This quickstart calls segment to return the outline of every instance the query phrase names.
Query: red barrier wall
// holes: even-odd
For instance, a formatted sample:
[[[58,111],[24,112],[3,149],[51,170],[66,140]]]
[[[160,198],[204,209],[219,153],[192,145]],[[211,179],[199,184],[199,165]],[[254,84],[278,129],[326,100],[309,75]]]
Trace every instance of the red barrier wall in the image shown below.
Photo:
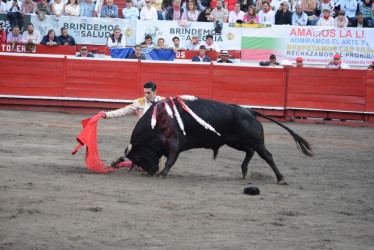
[[[0,52],[22,53],[39,54],[43,54],[64,55],[75,55],[76,53],[76,47],[74,46],[53,46],[39,45],[35,45],[35,49],[31,52],[26,52],[26,46],[23,44],[18,44],[13,47],[11,43],[1,43],[0,46]]]
[[[330,117],[342,119],[353,119],[374,122],[374,71],[354,70],[335,70],[311,68],[295,68],[291,67],[277,68],[236,66],[232,65],[188,63],[184,64],[133,61],[74,58],[11,56],[0,56],[0,66],[2,70],[0,83],[0,104],[4,108],[10,108],[16,105],[25,105],[20,109],[30,109],[31,106],[49,108],[53,107],[78,108],[82,109],[93,108],[101,110],[106,108],[111,109],[124,106],[123,100],[131,101],[138,97],[143,95],[143,84],[147,81],[155,81],[158,86],[158,93],[164,97],[186,94],[232,103],[254,107],[262,110],[266,114],[285,118],[293,116],[322,117]],[[33,100],[21,96],[39,96]],[[84,102],[75,98],[93,98]],[[10,94],[20,96],[10,98]],[[111,99],[98,101],[94,99]],[[50,100],[44,100],[50,96]]]

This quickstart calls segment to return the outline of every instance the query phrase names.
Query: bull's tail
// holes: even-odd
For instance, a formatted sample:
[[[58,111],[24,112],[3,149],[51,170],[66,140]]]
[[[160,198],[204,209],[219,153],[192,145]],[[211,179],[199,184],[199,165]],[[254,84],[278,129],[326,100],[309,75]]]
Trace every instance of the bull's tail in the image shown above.
[[[314,154],[311,147],[307,141],[303,138],[297,134],[292,130],[286,126],[279,122],[275,120],[270,117],[263,114],[257,111],[253,110],[251,110],[255,116],[259,116],[269,120],[273,122],[287,130],[291,135],[294,139],[297,145],[297,146],[303,153],[304,154],[311,157],[312,156],[314,156]]]

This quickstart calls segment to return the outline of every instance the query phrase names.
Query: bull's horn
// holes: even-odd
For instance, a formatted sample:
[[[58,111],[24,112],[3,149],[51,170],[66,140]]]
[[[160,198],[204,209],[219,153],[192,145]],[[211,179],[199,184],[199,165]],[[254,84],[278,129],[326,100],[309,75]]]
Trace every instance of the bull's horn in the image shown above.
[[[125,153],[125,157],[127,157],[127,156],[131,150],[132,149],[132,145],[131,142],[127,148],[126,147]]]

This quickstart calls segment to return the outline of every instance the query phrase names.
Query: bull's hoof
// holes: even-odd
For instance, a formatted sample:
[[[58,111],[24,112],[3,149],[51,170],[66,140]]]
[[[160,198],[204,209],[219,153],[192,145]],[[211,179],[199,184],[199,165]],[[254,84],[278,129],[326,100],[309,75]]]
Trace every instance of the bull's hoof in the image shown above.
[[[282,185],[288,185],[288,184],[285,180],[281,180],[277,182],[279,183],[277,184]]]

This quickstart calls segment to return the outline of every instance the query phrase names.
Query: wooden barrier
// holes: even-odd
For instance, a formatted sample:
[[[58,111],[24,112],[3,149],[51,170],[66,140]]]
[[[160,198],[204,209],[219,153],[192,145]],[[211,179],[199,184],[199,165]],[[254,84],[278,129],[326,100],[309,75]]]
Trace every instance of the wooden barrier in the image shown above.
[[[31,52],[27,52],[26,50],[26,46],[23,44],[17,44],[13,47],[11,43],[1,43],[0,46],[0,52],[24,53],[41,54],[65,55],[75,55],[76,53],[76,47],[74,46],[53,46],[39,45],[35,45],[35,49]]]
[[[57,111],[56,110],[85,112],[117,108],[124,106],[143,94],[143,84],[148,81],[155,81],[158,86],[158,94],[166,97],[184,94],[194,95],[199,97],[212,99],[229,103],[234,103],[259,109],[266,114],[286,119],[290,119],[294,117],[313,117],[357,120],[374,124],[374,71],[352,70],[335,70],[311,68],[300,68],[286,67],[282,68],[258,67],[249,67],[208,63],[178,63],[97,59],[93,58],[60,57],[9,55],[1,55],[0,60],[0,66],[2,70],[2,76],[0,80],[0,104],[2,108],[37,109]]]

